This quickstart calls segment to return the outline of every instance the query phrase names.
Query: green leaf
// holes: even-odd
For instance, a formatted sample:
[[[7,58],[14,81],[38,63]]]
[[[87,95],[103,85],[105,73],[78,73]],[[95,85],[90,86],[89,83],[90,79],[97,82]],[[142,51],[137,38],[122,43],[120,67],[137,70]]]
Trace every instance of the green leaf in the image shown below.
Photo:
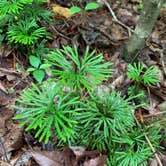
[[[99,4],[95,2],[91,2],[89,3],[85,6],[85,10],[93,10],[99,8]]]
[[[27,72],[32,72],[36,70],[36,68],[29,68],[28,67]]]
[[[70,8],[70,13],[73,14],[77,13],[81,11],[81,8],[77,6],[74,6]]]
[[[42,70],[35,70],[33,73],[34,78],[40,83],[41,83],[45,75],[44,71]]]
[[[49,64],[42,64],[41,66],[40,64],[40,69],[48,69],[53,65]]]
[[[29,58],[30,63],[33,67],[38,68],[38,67],[41,62],[39,58],[35,56],[31,55]]]
[[[166,8],[166,3],[164,3],[163,6],[163,8]]]

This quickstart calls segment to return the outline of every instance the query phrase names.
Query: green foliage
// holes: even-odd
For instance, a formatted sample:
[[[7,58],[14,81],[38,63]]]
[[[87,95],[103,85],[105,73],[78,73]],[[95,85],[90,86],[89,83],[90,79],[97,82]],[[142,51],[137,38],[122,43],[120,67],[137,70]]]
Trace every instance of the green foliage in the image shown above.
[[[45,74],[44,70],[49,68],[51,66],[48,64],[41,64],[41,61],[39,57],[31,55],[29,58],[30,63],[32,67],[28,68],[27,71],[28,72],[32,72],[35,79],[40,83],[41,83],[44,78]]]
[[[37,85],[33,84],[32,83],[32,87],[24,91],[21,95],[21,99],[17,99],[17,101],[22,105],[19,105],[15,106],[15,109],[19,109],[23,112],[19,114],[14,117],[14,119],[24,119],[20,126],[21,127],[27,124],[26,131],[32,130],[33,129],[37,131],[35,135],[36,138],[39,137],[39,141],[41,141],[45,138],[45,143],[48,143],[50,137],[55,135],[56,136],[65,143],[69,137],[70,138],[74,133],[73,127],[77,122],[78,121],[74,120],[74,116],[76,116],[78,112],[81,108],[77,108],[76,105],[80,104],[80,102],[77,97],[71,97],[71,93],[66,94],[62,92],[61,86],[58,84],[54,84],[56,83],[48,81],[39,87]]]
[[[137,6],[137,7],[139,10],[143,10],[144,6],[144,5],[141,1]]]
[[[33,67],[38,68],[41,62],[40,58],[39,58],[35,56],[32,55],[29,57],[30,63]]]
[[[146,98],[145,91],[135,85],[133,85],[129,87],[128,90],[128,94],[130,98],[131,96],[131,98],[136,95],[139,96],[134,99],[135,100],[137,100],[137,105],[138,103],[142,103],[146,104],[146,100],[148,100]]]
[[[70,13],[73,14],[77,13],[81,11],[81,8],[77,6],[72,6],[70,9]]]
[[[51,52],[48,56],[48,60],[45,62],[52,65],[52,66],[51,70],[54,76],[58,77],[59,81],[60,81],[66,86],[70,86],[71,89],[81,90],[85,88],[88,90],[93,90],[97,84],[100,84],[103,80],[107,80],[111,75],[112,71],[112,69],[110,69],[111,64],[108,62],[104,63],[103,60],[103,55],[101,54],[95,55],[95,51],[89,52],[89,48],[87,47],[85,52],[83,56],[79,55],[78,50],[76,46],[72,49],[70,46],[66,46],[62,48],[64,49],[58,49],[54,52]]]
[[[164,3],[163,6],[163,8],[166,8],[166,3]]]
[[[111,146],[112,142],[111,138],[114,136],[119,135],[126,132],[131,129],[134,124],[132,113],[135,109],[129,105],[130,103],[126,100],[122,98],[121,99],[120,93],[114,92],[110,93],[112,94],[107,94],[106,93],[104,97],[97,96],[99,95],[91,96],[92,97],[87,99],[88,101],[86,110],[80,113],[81,114],[77,117],[79,122],[80,122],[79,126],[80,126],[79,130],[80,136],[80,141],[82,137],[82,141],[84,145],[85,144],[90,147],[99,149],[101,151],[107,151]]]
[[[127,75],[131,80],[135,80],[138,84],[143,83],[146,85],[150,86],[153,85],[157,84],[159,82],[158,71],[155,67],[152,66],[146,70],[145,70],[144,66],[140,63],[136,64],[135,62],[133,65],[129,64],[128,66],[128,70]]]
[[[159,128],[157,127],[150,129],[146,129],[142,130],[140,126],[136,126],[138,127],[135,127],[126,134],[122,134],[121,136],[117,136],[113,138],[113,142],[117,143],[116,144],[116,149],[112,155],[111,153],[110,160],[114,160],[116,164],[114,165],[124,166],[129,165],[136,166],[140,165],[141,166],[146,166],[146,160],[148,159],[152,159],[153,157],[153,153],[150,147],[147,143],[145,136],[149,136],[148,137],[155,148],[160,146],[158,141],[160,137],[159,134]]]
[[[140,61],[138,64],[134,63],[133,65],[129,64],[128,67],[127,75],[131,80],[135,81],[135,84],[130,87],[129,87],[128,91],[128,95],[130,96],[134,96],[138,94],[141,94],[141,97],[140,95],[138,99],[137,97],[137,104],[140,103],[147,103],[146,100],[145,96],[145,92],[142,90],[141,89],[141,84],[143,84],[147,86],[151,86],[157,84],[159,82],[158,71],[155,67],[151,66],[150,68],[146,69],[144,67],[142,63],[141,65]]]
[[[0,16],[2,17],[8,14],[18,14],[20,10],[22,10],[25,4],[32,3],[33,0],[13,0],[9,1],[5,0],[1,0],[0,5]]]
[[[4,39],[4,35],[1,33],[3,32],[1,28],[0,31],[0,45]]]
[[[15,24],[14,24],[8,28],[8,30],[7,34],[10,42],[18,43],[26,45],[30,45],[35,43],[38,39],[44,36],[45,32],[45,28],[43,27],[39,28],[35,20],[22,20],[20,21]]]
[[[93,10],[99,8],[99,4],[95,2],[91,2],[89,3],[85,6],[85,10],[88,11],[89,10]]]
[[[91,2],[87,3],[86,7],[85,5],[84,11],[94,10],[95,9],[99,8],[99,4],[95,2]],[[84,10],[77,6],[72,6],[70,9],[70,13],[73,14],[78,13]]]
[[[47,10],[40,7],[40,3],[41,4],[47,1],[43,0],[13,0],[9,1],[5,0],[0,1],[0,27],[7,38],[10,42],[10,43],[19,44],[26,46],[31,46],[37,43],[40,38],[45,36],[46,32],[45,28],[40,25],[40,20],[42,20],[46,22],[50,21],[49,17],[51,16],[51,12]]]

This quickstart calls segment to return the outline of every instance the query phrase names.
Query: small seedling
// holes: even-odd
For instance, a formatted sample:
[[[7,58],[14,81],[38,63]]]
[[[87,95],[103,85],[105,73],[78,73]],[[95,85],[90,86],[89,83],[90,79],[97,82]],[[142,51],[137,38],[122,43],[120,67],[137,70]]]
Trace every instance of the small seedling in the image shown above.
[[[85,7],[84,9],[79,8],[81,7],[75,6],[74,6],[70,8],[70,12],[72,15],[76,13],[78,13],[82,11],[88,11],[93,10],[99,8],[99,4],[95,2],[89,2]]]
[[[29,58],[30,63],[32,67],[28,68],[27,71],[28,72],[32,72],[35,79],[40,83],[41,83],[44,78],[45,74],[44,69],[47,69],[51,66],[48,64],[41,64],[41,61],[39,57],[31,55]]]

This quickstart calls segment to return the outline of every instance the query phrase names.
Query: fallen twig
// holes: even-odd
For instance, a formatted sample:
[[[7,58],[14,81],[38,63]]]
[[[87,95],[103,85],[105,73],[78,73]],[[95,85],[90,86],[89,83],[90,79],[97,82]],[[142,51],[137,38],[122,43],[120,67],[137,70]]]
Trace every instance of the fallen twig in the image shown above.
[[[156,159],[159,165],[159,166],[163,166],[159,157],[151,143],[148,137],[148,136],[145,135],[146,140],[150,147],[155,156]]]
[[[135,33],[134,32],[134,30],[133,30],[129,27],[123,23],[119,20],[117,18],[114,12],[107,1],[106,0],[102,0],[109,10],[115,22],[116,22],[120,25],[127,29],[129,34],[129,36],[131,36],[131,32]]]
[[[8,158],[6,150],[3,142],[0,136],[0,146],[1,146],[3,150],[3,154],[6,162],[9,163],[10,163],[9,159]]]
[[[18,76],[19,74],[20,76],[20,74],[14,71],[6,69],[0,67],[0,71],[6,74],[10,74]]]
[[[161,111],[163,112],[158,112],[153,114],[147,115],[142,116],[145,118],[149,118],[153,117],[164,114],[166,113],[166,111]]]
[[[145,138],[152,151],[154,154],[157,161],[159,165],[159,166],[163,166],[159,157],[154,148],[149,139],[147,135],[145,135]],[[134,114],[133,112],[133,116],[138,126],[139,123],[137,119]]]

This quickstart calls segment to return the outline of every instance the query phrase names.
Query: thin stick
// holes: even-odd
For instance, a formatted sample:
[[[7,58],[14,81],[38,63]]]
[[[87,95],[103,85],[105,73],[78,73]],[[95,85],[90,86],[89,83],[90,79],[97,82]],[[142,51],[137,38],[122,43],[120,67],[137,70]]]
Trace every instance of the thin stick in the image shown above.
[[[166,111],[161,111],[163,112],[158,112],[153,114],[147,115],[142,116],[145,118],[150,118],[156,116],[161,115],[165,113],[166,113]]]
[[[107,1],[106,0],[102,0],[105,4],[109,10],[112,16],[115,21],[116,22],[120,25],[127,29],[129,34],[129,36],[131,36],[131,32],[135,33],[134,32],[134,30],[133,30],[129,27],[125,25],[125,24],[118,20],[114,12]]]
[[[145,135],[146,140],[150,147],[155,156],[155,157],[158,162],[159,166],[163,166],[159,157],[151,143],[148,137]]]
[[[12,74],[17,76],[20,75],[20,74],[14,71],[3,68],[0,67],[0,71],[7,74]]]
[[[154,154],[157,161],[159,165],[159,166],[163,166],[159,157],[151,143],[148,137],[148,136],[145,135],[145,138],[151,149]],[[137,119],[134,114],[133,112],[133,114],[134,118],[138,126],[139,123]]]
[[[0,136],[0,144],[3,150],[3,154],[6,162],[9,163],[10,163],[9,159],[8,159],[6,150],[3,142]]]
[[[58,31],[54,26],[50,25],[51,29],[57,34],[62,37],[68,40],[72,40],[71,39]]]

